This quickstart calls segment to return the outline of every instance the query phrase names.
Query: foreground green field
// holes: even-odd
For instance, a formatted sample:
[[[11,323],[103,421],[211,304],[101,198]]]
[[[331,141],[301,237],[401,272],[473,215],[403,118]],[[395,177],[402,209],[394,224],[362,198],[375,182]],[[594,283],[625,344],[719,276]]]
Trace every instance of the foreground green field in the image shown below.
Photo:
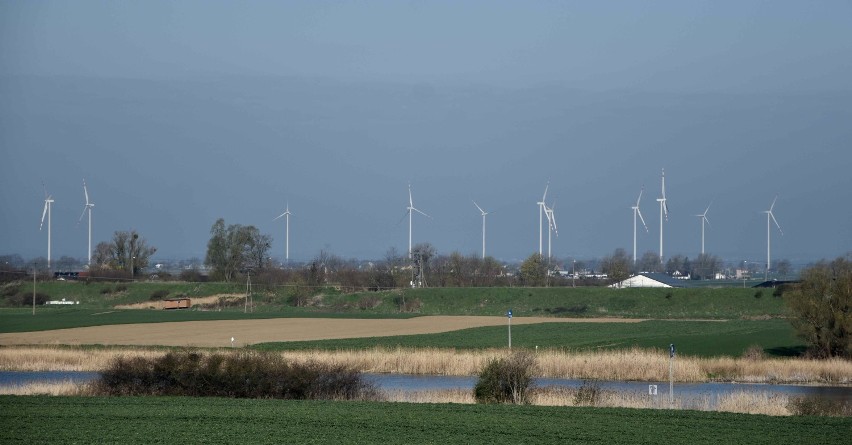
[[[670,343],[676,344],[680,354],[708,357],[715,356],[739,356],[752,346],[757,346],[770,356],[785,356],[798,355],[805,347],[786,320],[779,320],[706,322],[653,320],[637,323],[573,323],[517,325],[512,327],[512,346],[518,348],[564,348],[576,350],[622,349],[633,347],[667,349]],[[482,327],[437,334],[413,335],[296,342],[267,343],[255,345],[257,349],[269,350],[352,349],[367,349],[381,347],[480,349],[506,347],[508,340],[507,327]]]
[[[217,398],[123,397],[110,398],[86,397],[0,396],[0,443],[284,443],[497,443],[708,444],[846,444],[852,423],[849,418],[811,417],[782,417],[689,411],[486,405],[422,404],[221,399]]]

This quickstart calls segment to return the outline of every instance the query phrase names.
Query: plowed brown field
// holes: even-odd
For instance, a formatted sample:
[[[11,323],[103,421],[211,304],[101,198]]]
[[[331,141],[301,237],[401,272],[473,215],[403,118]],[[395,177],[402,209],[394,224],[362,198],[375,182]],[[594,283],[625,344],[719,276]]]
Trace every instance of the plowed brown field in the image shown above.
[[[149,323],[100,326],[22,333],[0,333],[0,345],[51,344],[153,345],[213,347],[231,346],[231,336],[235,339],[234,346],[268,342],[373,337],[437,333],[477,327],[503,325],[507,323],[506,317],[466,316],[426,316],[407,319],[333,319],[295,318]],[[629,323],[644,321],[640,319],[591,318],[575,319],[539,317],[514,317],[511,324],[620,322]]]

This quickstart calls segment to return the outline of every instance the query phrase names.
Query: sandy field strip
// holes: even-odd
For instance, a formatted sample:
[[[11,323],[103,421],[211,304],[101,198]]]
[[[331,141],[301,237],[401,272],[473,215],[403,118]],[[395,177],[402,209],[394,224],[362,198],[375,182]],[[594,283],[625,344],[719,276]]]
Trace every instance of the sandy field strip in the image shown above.
[[[469,316],[426,316],[407,319],[343,319],[297,318],[176,322],[112,325],[20,333],[0,333],[0,345],[70,345],[91,344],[114,345],[152,345],[175,346],[217,347],[231,346],[231,336],[235,339],[234,346],[271,342],[373,337],[437,333],[477,327],[504,325],[508,322],[505,317]],[[644,321],[644,319],[516,317],[512,319],[512,325],[543,323],[632,323]]]

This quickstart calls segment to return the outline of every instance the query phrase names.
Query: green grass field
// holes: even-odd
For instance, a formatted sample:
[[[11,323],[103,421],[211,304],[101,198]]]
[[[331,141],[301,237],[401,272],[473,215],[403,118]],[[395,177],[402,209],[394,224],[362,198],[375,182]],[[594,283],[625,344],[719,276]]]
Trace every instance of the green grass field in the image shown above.
[[[512,346],[518,348],[563,348],[579,350],[612,349],[623,349],[633,347],[666,349],[670,343],[676,344],[680,354],[698,356],[739,356],[752,345],[760,345],[768,355],[775,356],[795,355],[805,348],[802,341],[796,337],[790,324],[784,320],[707,322],[684,321],[659,321],[655,320],[638,323],[548,323],[528,325],[517,325],[512,327]],[[377,346],[386,347],[478,349],[506,347],[508,341],[507,326],[475,328],[437,334],[416,335],[296,342],[266,343],[253,346],[265,350],[354,349],[373,348]]]
[[[221,399],[217,398],[127,397],[82,397],[0,396],[0,443],[123,443],[336,443],[493,443],[710,444],[847,444],[852,422],[849,418],[813,417],[775,417],[712,412],[491,405],[417,404]]]
[[[427,315],[501,315],[511,307],[517,316],[622,317],[655,318],[697,318],[730,319],[761,316],[779,317],[785,314],[783,299],[776,296],[774,289],[710,288],[666,289],[613,289],[597,287],[565,288],[428,288],[375,292],[343,293],[330,287],[316,290],[319,295],[312,304],[304,307],[294,307],[288,303],[289,287],[274,287],[266,290],[257,287],[254,297],[258,312],[293,313],[399,314],[401,302],[420,301],[417,313]],[[120,284],[47,281],[37,284],[37,291],[51,298],[80,301],[80,306],[87,309],[111,309],[116,305],[150,301],[158,292],[159,298],[185,295],[191,298],[222,294],[241,294],[246,291],[243,283],[156,283],[144,282]],[[3,291],[28,295],[32,290],[32,283],[19,283]],[[241,305],[228,310],[241,311]]]

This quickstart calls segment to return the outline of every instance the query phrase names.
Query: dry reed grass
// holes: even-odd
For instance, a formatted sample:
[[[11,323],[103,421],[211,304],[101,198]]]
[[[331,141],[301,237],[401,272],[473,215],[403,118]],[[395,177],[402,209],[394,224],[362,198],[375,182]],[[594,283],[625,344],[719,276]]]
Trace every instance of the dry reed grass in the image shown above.
[[[64,396],[81,396],[89,394],[86,384],[78,384],[68,381],[64,382],[32,383],[21,385],[4,385],[0,386],[0,395],[41,395]]]
[[[674,380],[680,382],[729,381],[755,383],[784,383],[842,385],[852,384],[852,361],[840,359],[816,360],[794,358],[784,359],[777,358],[767,359],[677,357],[674,368]],[[352,366],[364,372],[424,375],[445,375],[468,376],[477,375],[489,359],[507,355],[507,350],[459,350],[430,348],[375,348],[366,350],[313,351],[285,351],[281,353],[285,358],[300,362],[311,360],[331,364]],[[668,381],[669,358],[667,352],[639,349],[595,351],[544,350],[536,353],[540,377],[579,379],[633,381]],[[139,348],[114,348],[102,349],[59,347],[20,346],[0,348],[0,371],[100,371],[118,356],[160,357],[164,350]]]
[[[705,411],[713,411],[780,416],[792,415],[787,407],[789,398],[784,395],[773,395],[766,393],[754,393],[740,392],[722,396],[714,403],[709,396],[686,400],[676,397],[673,409],[697,409]],[[531,394],[531,404],[539,406],[585,406],[651,409],[668,409],[668,399],[664,396],[652,397],[641,394],[611,391],[602,391],[596,403],[576,403],[577,388],[556,387],[534,388]],[[392,390],[382,392],[382,399],[390,402],[413,403],[444,403],[471,404],[475,403],[472,390],[456,389],[414,391]],[[90,396],[91,392],[86,384],[77,384],[70,382],[57,382],[53,383],[40,383],[12,386],[0,386],[0,395],[41,395],[64,396]]]

